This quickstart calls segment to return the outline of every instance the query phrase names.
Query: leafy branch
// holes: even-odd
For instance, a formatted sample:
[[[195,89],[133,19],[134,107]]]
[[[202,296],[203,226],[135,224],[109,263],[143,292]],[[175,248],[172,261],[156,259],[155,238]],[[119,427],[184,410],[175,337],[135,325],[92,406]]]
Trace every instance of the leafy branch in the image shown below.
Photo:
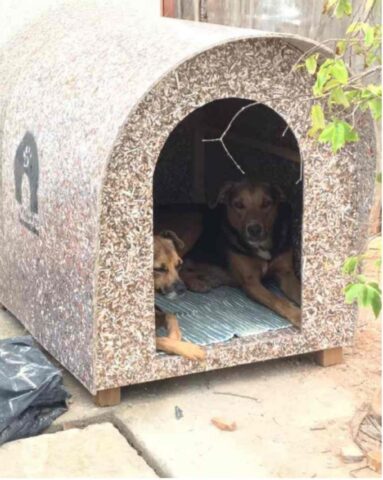
[[[307,134],[320,142],[330,145],[335,154],[348,143],[360,140],[355,121],[356,113],[369,110],[375,121],[380,121],[382,113],[382,87],[379,81],[382,66],[381,49],[382,26],[369,23],[369,18],[375,4],[375,0],[366,0],[353,15],[351,0],[326,0],[323,7],[323,14],[339,19],[350,16],[351,21],[342,38],[329,39],[312,48],[302,55],[294,68],[305,68],[314,78],[313,95],[316,100],[311,109],[311,127]],[[369,258],[368,252],[347,258],[343,266],[343,273],[348,277],[349,281],[344,290],[346,303],[357,303],[359,307],[370,307],[376,317],[381,313],[382,303],[382,293],[379,284],[361,273],[363,261]],[[359,73],[350,75],[351,59],[358,59],[364,65]],[[381,260],[377,260],[376,267],[380,269]],[[381,182],[381,172],[376,180]],[[328,54],[322,53],[324,46]],[[377,240],[381,249],[381,238]]]
[[[371,307],[376,317],[380,314],[382,306],[381,291],[379,284],[366,278],[366,276],[360,273],[362,261],[370,257],[366,254],[349,257],[345,262],[343,266],[343,273],[351,279],[344,289],[346,303],[352,303],[356,301],[359,307]],[[381,263],[380,259],[376,261],[376,267],[380,269]]]
[[[305,68],[315,79],[313,90],[313,97],[318,100],[311,108],[311,126],[308,135],[330,145],[334,153],[338,152],[346,143],[359,141],[359,135],[355,126],[355,116],[357,112],[369,110],[375,121],[381,120],[382,89],[380,83],[370,81],[366,84],[366,79],[371,78],[381,71],[381,25],[372,25],[367,22],[370,13],[374,5],[374,0],[367,0],[364,5],[364,21],[352,21],[346,31],[344,37],[327,40],[303,54],[295,68]],[[323,13],[332,17],[341,18],[352,15],[352,7],[351,0],[326,0],[323,9]],[[350,75],[350,66],[346,59],[353,57],[361,58],[364,66],[363,71],[355,75]],[[333,44],[332,54],[329,58],[319,51],[325,44]],[[326,100],[324,107],[319,101]],[[351,117],[352,122],[346,121]]]

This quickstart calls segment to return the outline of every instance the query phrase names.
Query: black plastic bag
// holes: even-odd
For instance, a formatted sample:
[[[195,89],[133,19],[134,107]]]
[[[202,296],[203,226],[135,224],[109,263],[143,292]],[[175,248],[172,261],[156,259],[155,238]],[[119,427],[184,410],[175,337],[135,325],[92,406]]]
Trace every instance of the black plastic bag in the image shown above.
[[[62,375],[59,369],[52,365],[34,343],[32,337],[24,336],[0,340],[0,445],[6,442],[39,434],[52,423],[52,421],[67,410],[67,400],[70,396],[62,384]]]

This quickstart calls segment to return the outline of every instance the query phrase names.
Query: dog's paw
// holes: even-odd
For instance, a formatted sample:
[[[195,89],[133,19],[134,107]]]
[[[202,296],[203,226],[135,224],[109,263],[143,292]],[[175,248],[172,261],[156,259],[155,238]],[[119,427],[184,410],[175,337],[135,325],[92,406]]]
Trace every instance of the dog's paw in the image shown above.
[[[293,306],[289,309],[289,311],[286,315],[286,317],[294,326],[299,327],[301,326],[301,309],[297,307]]]
[[[190,360],[202,362],[205,360],[206,355],[204,350],[199,346],[192,343],[177,340],[166,337],[156,337],[156,345],[157,349],[165,352],[169,354],[178,355],[186,358]]]
[[[186,358],[194,361],[198,361],[203,362],[206,358],[206,354],[205,352],[202,348],[197,345],[187,342],[179,342],[179,345],[177,346],[178,354]]]
[[[201,293],[206,293],[211,290],[211,286],[209,283],[203,276],[199,275],[194,277],[189,277],[186,284],[188,289],[194,292]]]

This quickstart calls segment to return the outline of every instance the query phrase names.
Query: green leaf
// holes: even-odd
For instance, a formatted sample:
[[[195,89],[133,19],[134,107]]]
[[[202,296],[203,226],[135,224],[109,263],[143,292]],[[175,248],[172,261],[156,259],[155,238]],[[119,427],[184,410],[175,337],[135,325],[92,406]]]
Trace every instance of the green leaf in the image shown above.
[[[352,90],[345,92],[345,95],[348,101],[351,102],[357,101],[359,100],[361,95],[360,91],[356,90]]]
[[[318,54],[314,54],[314,55],[309,56],[305,61],[306,68],[309,73],[309,74],[314,75],[316,71],[317,67],[317,64]]]
[[[365,284],[367,280],[365,276],[361,274],[358,274],[360,275],[356,275],[358,276],[356,277],[359,282],[364,284],[364,282]]]
[[[312,127],[309,131],[309,136],[315,136],[315,134],[319,131],[323,130],[325,127],[325,119],[322,107],[318,104],[316,104],[312,106],[311,111],[311,121]]]
[[[323,93],[323,88],[326,83],[330,78],[329,68],[333,61],[333,60],[328,59],[322,64],[317,72],[316,77],[316,81],[314,85],[313,90],[314,95],[319,96]]]
[[[357,256],[354,256],[347,258],[343,265],[342,270],[344,274],[348,274],[350,275],[354,273],[357,267],[359,262],[359,258]]]
[[[333,79],[328,81],[327,81],[323,88],[323,92],[327,92],[326,93],[335,87],[339,86],[339,84],[338,80]]]
[[[382,110],[382,105],[381,98],[375,98],[368,101],[368,105],[370,109],[372,115],[375,120],[379,120],[381,118]]]
[[[329,97],[330,103],[345,106],[343,107],[347,108],[351,105],[350,104],[346,95],[344,91],[341,87],[337,87],[331,91],[330,98]]]
[[[357,133],[350,124],[346,122],[341,120],[335,119],[326,126],[319,137],[319,141],[323,143],[328,143],[332,146],[332,150],[335,154],[339,150],[348,142],[352,142],[356,141],[360,138]]]
[[[370,300],[371,306],[376,318],[378,317],[381,311],[382,305],[381,295],[377,294],[375,294]]]
[[[382,95],[382,87],[381,85],[369,84],[366,89],[374,95],[381,97]]]
[[[374,28],[371,26],[370,25],[366,25],[364,29],[364,34],[365,32],[364,38],[364,42],[367,47],[371,47],[374,42]]]
[[[354,284],[350,284],[348,287],[347,291],[345,291],[345,299],[346,303],[350,304],[354,302],[355,300],[359,303],[360,302],[361,304],[364,293],[364,288],[365,290],[364,284],[356,283]]]
[[[376,180],[378,183],[382,183],[382,172],[379,172],[376,176]]]
[[[343,60],[337,59],[339,60],[334,61],[334,64],[331,70],[331,75],[342,84],[346,84],[348,81],[349,76],[348,75],[348,71],[346,66]]]
[[[346,49],[346,42],[343,40],[339,41],[338,41],[336,45],[336,54],[340,56],[341,56],[345,53]]]
[[[377,293],[381,293],[381,290],[378,283],[374,282],[369,282],[368,285],[372,288],[373,288],[377,291],[379,292]]]
[[[349,26],[346,31],[346,34],[355,34],[362,30],[363,29],[364,23],[360,22],[352,22]]]
[[[339,0],[326,0],[324,3],[323,7],[322,14],[326,14],[330,12],[330,11],[334,6],[337,2]]]
[[[345,292],[345,299],[346,303],[350,304],[356,301],[359,306],[367,307],[371,307],[376,317],[378,317],[382,307],[381,294],[380,289],[376,289],[376,285],[355,283],[356,284],[350,284],[346,287]]]
[[[352,288],[354,284],[353,283],[349,283],[349,285],[348,283],[344,289],[344,292],[347,293],[347,291],[351,289]]]
[[[316,75],[316,81],[313,90],[314,95],[319,96],[330,89],[340,84],[347,84],[349,77],[347,67],[342,59],[327,59],[319,68]]]
[[[376,283],[370,282],[372,283],[367,284],[365,288],[366,288],[366,292],[365,292],[363,300],[364,300],[364,305],[362,306],[370,306],[372,309],[377,318],[381,310],[381,292],[379,288]],[[375,287],[377,286],[378,288]]]
[[[351,0],[338,0],[338,1],[335,7],[334,12],[335,17],[339,19],[346,15],[346,16],[350,16],[352,13],[352,7]]]

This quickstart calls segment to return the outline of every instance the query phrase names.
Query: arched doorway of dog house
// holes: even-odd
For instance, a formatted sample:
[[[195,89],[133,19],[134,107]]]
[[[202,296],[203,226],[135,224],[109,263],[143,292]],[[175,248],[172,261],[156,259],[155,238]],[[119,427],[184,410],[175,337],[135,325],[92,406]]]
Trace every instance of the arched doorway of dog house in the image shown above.
[[[155,241],[154,276],[157,289],[155,296],[156,310],[177,315],[184,340],[203,345],[227,342],[236,337],[246,337],[280,329],[295,328],[287,317],[299,313],[297,304],[300,300],[301,242],[303,203],[303,183],[300,152],[297,139],[285,120],[275,111],[266,105],[239,98],[227,98],[213,101],[197,109],[182,120],[170,134],[161,151],[154,174],[153,185],[153,210],[154,231],[157,235],[165,230],[176,233],[182,242],[194,246],[187,254],[178,248],[178,255],[184,259],[178,274],[162,254]],[[264,278],[262,282],[266,289],[278,298],[275,303],[293,305],[286,315],[274,310],[275,305],[264,306],[240,285],[234,285],[221,276],[222,259],[221,250],[227,246],[242,257],[255,250],[247,243],[245,223],[227,223],[221,228],[222,217],[209,207],[215,204],[226,185],[235,186],[246,178],[251,178],[262,185],[260,198],[258,189],[253,190],[257,198],[250,198],[250,204],[245,206],[245,214],[258,221],[258,215],[270,215],[268,230],[277,232],[275,224],[279,220],[278,209],[289,204],[291,235],[294,276],[299,280],[295,285],[295,302],[288,299],[281,289],[280,278]],[[273,246],[266,242],[266,247],[258,249],[256,255],[269,265],[273,254]],[[277,204],[269,208],[268,212],[259,212],[270,199]],[[188,288],[179,295],[182,285],[177,282],[177,274]],[[201,262],[214,266],[211,270],[201,269]],[[224,142],[206,140],[220,138],[225,131]],[[166,336],[166,329],[161,327],[158,332],[160,336]],[[243,212],[233,209],[232,214],[243,217]],[[221,205],[219,209],[227,209],[227,205]],[[206,248],[207,237],[210,248]],[[282,228],[281,235],[287,235]],[[174,245],[177,251],[177,240]]]

